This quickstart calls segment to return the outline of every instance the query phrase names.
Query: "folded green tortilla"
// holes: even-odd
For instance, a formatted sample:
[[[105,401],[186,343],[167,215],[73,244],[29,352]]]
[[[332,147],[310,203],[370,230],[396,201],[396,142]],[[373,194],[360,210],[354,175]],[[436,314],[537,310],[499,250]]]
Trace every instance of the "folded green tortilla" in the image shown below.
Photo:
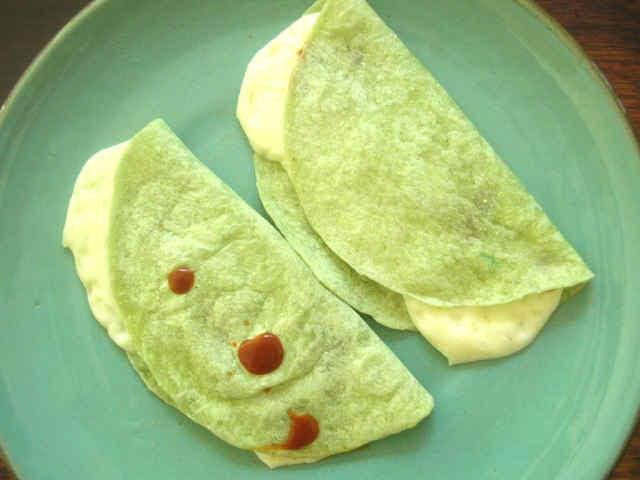
[[[238,103],[238,117],[257,155],[258,185],[264,205],[286,237],[324,283],[347,302],[356,305],[341,289],[334,265],[342,265],[355,276],[378,285],[372,296],[403,295],[414,324],[452,363],[501,356],[518,351],[533,340],[561,299],[576,291],[594,275],[533,198],[428,70],[418,61],[364,0],[323,0],[315,3],[302,17],[256,54],[247,68]],[[260,175],[260,170],[280,173],[268,162],[277,163],[288,178],[290,193],[279,188],[280,177]],[[280,213],[293,210],[291,203],[297,201],[297,211],[303,213],[306,229],[300,229],[301,218]],[[320,244],[329,254],[310,255]]]
[[[86,288],[93,313],[125,351],[150,390],[233,446],[256,451],[268,465],[309,462],[347,450],[413,426],[432,411],[432,398],[355,312],[323,288],[277,232],[209,170],[200,163],[162,121],[154,121],[126,143],[101,152],[87,162],[76,183],[67,216],[63,243],[73,250],[78,273]],[[267,331],[278,336],[284,348],[284,360],[275,371],[260,376],[249,372],[238,359],[238,345]],[[311,444],[295,451],[273,447],[287,440],[290,423],[288,412],[313,415],[319,424],[319,435]],[[180,265],[195,271],[195,284],[188,293],[179,295],[170,290],[166,276]]]
[[[434,78],[363,0],[327,0],[314,7],[320,14],[293,75],[288,94],[284,127],[286,155],[282,161],[310,223],[330,248],[358,272],[399,293],[439,306],[488,305],[510,302],[532,293],[573,286],[591,279],[592,273],[503,161],[499,157]]]
[[[403,297],[359,274],[330,250],[309,224],[299,203],[295,192],[286,173],[278,163],[265,160],[255,155],[254,160],[257,187],[264,208],[290,244],[309,266],[318,279],[332,292],[359,311],[369,315],[385,326],[398,329],[416,330],[410,318]]]

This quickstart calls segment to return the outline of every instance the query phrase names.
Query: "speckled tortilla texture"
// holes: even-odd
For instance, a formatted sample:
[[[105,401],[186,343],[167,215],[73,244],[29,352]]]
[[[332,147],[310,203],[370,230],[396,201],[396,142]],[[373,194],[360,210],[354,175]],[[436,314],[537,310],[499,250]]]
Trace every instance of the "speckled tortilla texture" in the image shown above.
[[[304,450],[281,452],[295,458],[318,457],[353,449],[363,444],[413,426],[428,414],[432,407],[432,398],[355,312],[324,289],[276,231],[195,158],[162,121],[154,121],[133,138],[116,172],[108,246],[113,293],[131,337],[134,364],[151,390],[226,441],[238,447],[254,450],[285,441],[289,427],[288,410],[315,415],[320,424],[320,436]],[[285,348],[285,360],[275,372],[260,377],[247,373],[238,361],[234,344],[268,330],[279,336]],[[167,273],[184,264],[195,271],[195,286],[187,295],[174,295],[167,286]]]
[[[309,222],[330,249],[361,274],[390,289],[437,306],[489,305],[509,302],[529,294],[581,284],[592,278],[592,273],[507,166],[492,149],[441,86],[363,0],[329,0],[315,4],[311,10],[321,12],[302,57],[293,74],[285,118],[285,167]]]
[[[131,364],[140,376],[147,387],[157,396],[170,406],[175,406],[172,399],[170,397],[161,387],[157,382],[146,364],[135,352],[127,352],[127,355]]]
[[[369,315],[383,325],[397,329],[415,330],[402,296],[385,288],[356,272],[329,249],[309,224],[299,203],[295,192],[286,173],[279,163],[265,160],[256,155],[254,159],[257,186],[263,206],[292,248],[297,252],[310,268],[321,283],[343,300],[357,310]]]

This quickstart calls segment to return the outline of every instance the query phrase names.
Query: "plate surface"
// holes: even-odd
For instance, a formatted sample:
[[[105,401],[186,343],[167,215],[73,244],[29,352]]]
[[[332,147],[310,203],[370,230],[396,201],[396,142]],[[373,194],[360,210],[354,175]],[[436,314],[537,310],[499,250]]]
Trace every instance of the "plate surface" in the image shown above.
[[[82,162],[97,150],[126,139],[155,117],[165,118],[196,155],[260,212],[248,146],[234,116],[236,97],[245,66],[255,51],[306,8],[308,2],[291,0],[145,1],[112,0],[95,3],[65,29],[30,68],[0,115],[0,373],[0,441],[21,479],[251,479],[268,475],[253,454],[229,447],[155,398],[144,387],[124,357],[90,315],[83,289],[75,274],[71,255],[60,246],[66,204]],[[509,359],[452,368],[419,336],[372,326],[437,399],[433,415],[415,429],[314,465],[293,467],[276,472],[279,478],[435,478],[601,478],[611,466],[629,431],[640,402],[640,249],[640,159],[632,134],[606,86],[572,42],[529,5],[511,0],[372,0],[377,11],[442,82],[596,272],[596,278],[584,292],[560,308],[536,342],[523,353]]]

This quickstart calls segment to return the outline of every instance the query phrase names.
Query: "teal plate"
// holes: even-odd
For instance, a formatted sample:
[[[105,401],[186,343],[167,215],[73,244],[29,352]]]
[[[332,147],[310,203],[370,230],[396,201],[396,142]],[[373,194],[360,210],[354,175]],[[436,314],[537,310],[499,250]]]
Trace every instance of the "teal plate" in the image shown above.
[[[126,139],[155,117],[164,117],[199,157],[260,212],[248,146],[234,116],[235,103],[244,68],[254,52],[305,9],[307,2],[298,0],[140,1],[111,0],[94,3],[60,33],[23,78],[0,115],[0,442],[21,479],[253,479],[270,475],[251,453],[232,448],[162,403],[146,390],[122,354],[91,316],[81,284],[75,276],[72,258],[60,245],[66,205],[81,164],[95,151]],[[374,7],[446,87],[598,274],[586,291],[560,308],[532,347],[513,358],[452,368],[418,335],[373,327],[436,398],[435,413],[417,428],[313,465],[290,467],[271,474],[272,478],[355,479],[412,478],[593,479],[605,476],[628,435],[640,401],[640,161],[634,138],[607,86],[590,63],[561,30],[529,4],[510,0],[373,0]]]

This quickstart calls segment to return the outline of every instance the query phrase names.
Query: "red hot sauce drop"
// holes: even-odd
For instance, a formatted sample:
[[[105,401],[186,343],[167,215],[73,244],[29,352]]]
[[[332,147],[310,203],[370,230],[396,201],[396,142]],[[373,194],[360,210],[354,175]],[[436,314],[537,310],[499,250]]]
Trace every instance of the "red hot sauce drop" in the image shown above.
[[[168,274],[168,283],[170,288],[174,293],[179,295],[188,293],[193,287],[195,280],[195,275],[193,271],[186,267],[178,267]]]
[[[317,420],[310,414],[297,415],[290,411],[288,413],[290,420],[289,434],[285,443],[276,446],[279,448],[290,450],[295,450],[300,449],[312,443],[319,436],[319,425]]]
[[[272,372],[278,368],[283,361],[284,351],[281,341],[275,334],[265,332],[251,339],[246,340],[241,343],[238,350],[238,356],[240,361],[246,370],[257,375],[263,375]]]

